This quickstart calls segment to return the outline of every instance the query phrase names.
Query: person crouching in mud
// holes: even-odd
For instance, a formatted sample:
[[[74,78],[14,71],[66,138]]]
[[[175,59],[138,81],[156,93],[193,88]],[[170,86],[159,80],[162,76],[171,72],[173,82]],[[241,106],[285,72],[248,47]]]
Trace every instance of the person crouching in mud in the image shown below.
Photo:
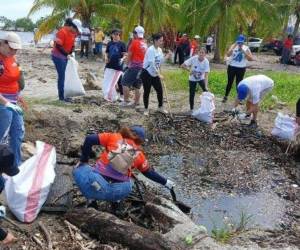
[[[132,190],[132,181],[131,183],[132,170],[135,168],[142,172],[143,175],[155,182],[159,183],[169,189],[174,188],[174,183],[159,174],[149,165],[141,146],[145,139],[145,129],[140,126],[133,126],[129,128],[125,127],[121,128],[119,132],[115,133],[104,133],[89,135],[85,138],[84,144],[82,148],[82,154],[78,166],[73,171],[73,177],[82,194],[88,199],[111,201],[114,202],[119,201],[127,197]],[[90,154],[93,145],[102,145],[105,149],[101,154],[93,167],[88,164]]]

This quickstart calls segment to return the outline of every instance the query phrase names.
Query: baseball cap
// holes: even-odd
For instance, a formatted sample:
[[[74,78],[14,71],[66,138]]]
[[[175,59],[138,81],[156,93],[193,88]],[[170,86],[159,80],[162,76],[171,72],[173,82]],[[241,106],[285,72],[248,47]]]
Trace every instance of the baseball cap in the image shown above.
[[[111,33],[112,34],[121,34],[121,30],[117,29],[113,29]]]
[[[237,90],[238,94],[238,98],[239,100],[243,100],[247,97],[248,91],[248,87],[244,84],[239,84]]]
[[[131,125],[130,130],[136,134],[142,141],[144,141],[146,136],[145,135],[145,130],[142,126],[136,125],[133,126],[132,127]]]
[[[22,49],[22,43],[20,37],[16,33],[12,32],[7,32],[3,34],[0,38],[0,40],[4,40],[8,42],[9,47],[13,49]]]
[[[144,36],[144,32],[145,32],[143,27],[141,26],[137,26],[134,30],[139,38],[143,38]]]
[[[236,42],[239,43],[244,43],[245,41],[245,36],[241,34],[236,38]]]
[[[19,168],[16,166],[15,159],[13,152],[9,149],[8,145],[4,144],[0,144],[0,173],[4,173],[8,175],[9,176],[13,176],[19,173]]]
[[[74,19],[73,18],[72,23],[77,29],[80,34],[82,31],[82,22],[78,19]]]

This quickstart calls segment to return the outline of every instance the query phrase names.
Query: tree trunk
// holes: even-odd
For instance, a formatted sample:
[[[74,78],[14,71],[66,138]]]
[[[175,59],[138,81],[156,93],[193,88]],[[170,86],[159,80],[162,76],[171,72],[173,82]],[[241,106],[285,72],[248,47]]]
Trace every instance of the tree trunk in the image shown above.
[[[296,21],[293,32],[293,37],[295,38],[298,32],[300,23],[300,12],[296,14]]]
[[[114,242],[133,250],[141,250],[139,249],[148,250],[173,249],[177,249],[177,247],[172,243],[168,241],[160,234],[146,229],[129,222],[118,219],[117,217],[111,214],[104,212],[100,212],[94,209],[90,208],[88,209],[75,209],[67,213],[66,217],[70,222],[78,227],[84,231],[89,233],[94,236],[102,242]]]
[[[143,26],[144,26],[144,19],[145,11],[144,0],[140,0],[140,25]]]
[[[216,44],[215,48],[213,61],[217,63],[220,63],[221,61],[220,43],[220,38],[219,25],[218,23],[216,29],[215,42],[215,46]]]

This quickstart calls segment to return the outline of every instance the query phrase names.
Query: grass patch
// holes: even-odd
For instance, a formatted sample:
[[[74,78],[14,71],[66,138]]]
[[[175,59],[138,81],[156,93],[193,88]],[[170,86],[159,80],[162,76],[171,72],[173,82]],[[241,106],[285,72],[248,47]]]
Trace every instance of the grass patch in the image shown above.
[[[294,110],[297,101],[299,97],[300,89],[300,74],[288,72],[262,71],[248,71],[245,77],[258,74],[263,74],[269,77],[274,80],[275,84],[274,88],[271,93],[272,94],[267,95],[262,104],[262,109],[268,109],[273,107],[274,103],[271,97],[273,95],[277,96],[281,102],[286,102],[288,106]],[[188,72],[181,69],[176,70],[164,70],[165,81],[167,88],[173,91],[184,91],[188,92],[189,87],[188,84]],[[209,75],[209,90],[219,97],[223,97],[225,89],[227,82],[227,75],[226,70],[212,70]],[[230,98],[234,100],[236,93],[233,88],[230,94]]]

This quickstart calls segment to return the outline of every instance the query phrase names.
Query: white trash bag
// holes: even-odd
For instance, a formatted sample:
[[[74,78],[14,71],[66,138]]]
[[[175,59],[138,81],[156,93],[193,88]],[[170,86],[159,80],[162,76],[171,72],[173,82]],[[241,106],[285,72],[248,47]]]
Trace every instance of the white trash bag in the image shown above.
[[[82,83],[79,76],[78,71],[78,62],[72,57],[69,58],[68,61],[65,73],[64,92],[64,98],[68,98],[72,97],[85,95],[85,91]]]
[[[272,135],[282,139],[291,141],[296,139],[297,132],[299,132],[299,125],[296,123],[296,119],[287,115],[285,115],[279,112],[275,120],[275,125],[271,132]]]
[[[36,218],[46,200],[52,184],[55,178],[55,172],[54,170],[56,162],[56,151],[53,146],[37,140],[36,145],[36,153],[19,167],[20,171],[16,176],[10,177],[9,176],[5,184],[5,193],[8,206],[11,211],[21,222],[30,223]]]
[[[120,77],[121,77],[122,73],[122,71],[118,71],[113,69],[107,68],[106,68],[104,72],[103,87],[102,85],[103,94],[104,98],[108,101],[113,102],[118,100],[118,94],[116,90],[116,86]]]
[[[203,92],[201,96],[200,95],[200,99],[201,105],[200,103],[200,108],[194,111],[193,110],[192,116],[201,121],[207,123],[211,123],[213,122],[215,106],[215,98],[213,94],[209,92]]]

